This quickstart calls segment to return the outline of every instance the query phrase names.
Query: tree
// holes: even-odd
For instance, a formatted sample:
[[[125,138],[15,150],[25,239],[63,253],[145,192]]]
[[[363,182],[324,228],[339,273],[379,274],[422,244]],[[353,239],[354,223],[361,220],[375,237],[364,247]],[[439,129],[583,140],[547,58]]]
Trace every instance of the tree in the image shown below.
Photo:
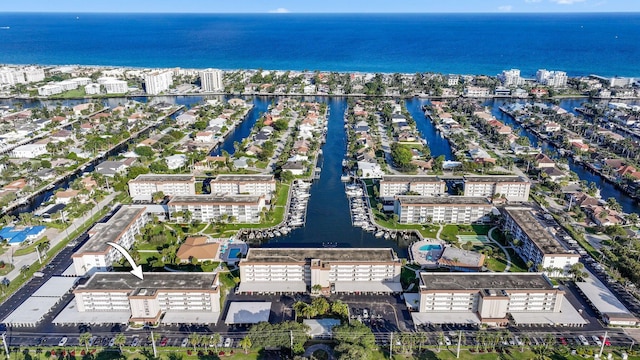
[[[367,360],[371,355],[371,353],[375,346],[375,338],[370,328],[359,322],[352,324],[347,323],[334,327],[332,331],[335,340],[339,343],[335,350],[340,354],[340,359],[355,359]]]
[[[210,340],[210,346],[213,346],[216,352],[218,351],[218,344],[219,344],[221,340],[221,336],[219,333],[215,333],[211,335]]]
[[[151,147],[147,146],[138,146],[134,148],[134,153],[142,157],[144,157],[148,159],[152,158],[155,154],[154,150]]]
[[[572,265],[571,266],[569,270],[569,274],[573,275],[572,276],[573,281],[578,281],[582,280],[587,277],[588,277],[588,272],[584,271],[584,264],[583,264],[579,262]]]
[[[87,353],[89,352],[88,347],[89,342],[92,337],[91,333],[87,332],[83,332],[79,337],[79,344],[85,346],[85,349]]]
[[[248,350],[252,347],[252,343],[250,338],[249,336],[245,336],[244,338],[240,340],[239,344],[242,349],[244,350],[245,354],[248,354]]]
[[[444,333],[442,332],[438,332],[437,335],[437,351],[438,353],[441,351],[441,347],[444,343]]]
[[[349,315],[349,306],[340,300],[335,300],[331,305],[331,312],[336,315],[343,317],[345,319],[347,319]]]
[[[313,300],[311,305],[313,308],[314,312],[316,316],[320,315],[320,316],[324,315],[328,313],[330,309],[330,305],[327,300],[323,297],[318,297],[314,299]]]
[[[196,351],[196,347],[201,341],[201,337],[199,334],[195,333],[191,333],[190,335],[189,333],[188,339],[189,343],[194,346],[193,347],[194,351]]]
[[[122,353],[122,347],[126,342],[126,336],[122,333],[117,333],[114,339],[114,343],[117,347],[118,346],[120,353]]]

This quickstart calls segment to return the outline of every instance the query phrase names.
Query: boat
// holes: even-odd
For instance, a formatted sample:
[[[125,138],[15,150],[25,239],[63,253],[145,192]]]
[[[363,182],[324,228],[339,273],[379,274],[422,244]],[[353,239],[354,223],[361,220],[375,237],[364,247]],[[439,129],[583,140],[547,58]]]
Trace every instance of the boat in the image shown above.
[[[280,237],[282,235],[281,232],[276,230],[275,232],[274,230],[274,234],[276,237]]]
[[[2,26],[4,27],[0,27],[0,29],[7,30],[11,28],[8,26]]]
[[[384,239],[388,240],[390,237],[390,236],[389,232],[385,232],[384,237]]]
[[[383,231],[379,231],[375,233],[374,236],[378,238],[382,237],[384,234],[384,232]]]

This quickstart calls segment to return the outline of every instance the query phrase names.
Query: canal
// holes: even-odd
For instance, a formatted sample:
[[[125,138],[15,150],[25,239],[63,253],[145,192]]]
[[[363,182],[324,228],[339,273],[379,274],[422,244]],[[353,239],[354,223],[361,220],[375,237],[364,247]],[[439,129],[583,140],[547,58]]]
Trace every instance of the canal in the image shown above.
[[[311,188],[311,194],[307,210],[307,218],[305,226],[294,230],[286,236],[267,240],[262,246],[267,247],[330,247],[371,248],[392,247],[402,257],[407,257],[408,242],[404,240],[385,240],[352,225],[350,216],[349,203],[345,193],[344,183],[340,180],[342,173],[342,160],[345,155],[347,143],[346,134],[344,128],[344,115],[347,108],[347,102],[345,98],[319,98],[316,100],[327,102],[329,107],[328,128],[326,142],[322,149],[323,155],[319,164],[322,169],[320,178],[314,182]]]
[[[428,143],[432,157],[444,156],[446,160],[455,160],[451,150],[451,147],[447,139],[438,131],[430,120],[425,117],[422,107],[430,104],[430,100],[424,99],[413,98],[406,101],[406,108],[416,122],[416,126],[423,139],[425,139]]]
[[[640,206],[635,200],[619,190],[612,184],[608,182],[602,177],[586,169],[579,164],[575,163],[571,157],[568,157],[568,163],[570,170],[576,173],[580,179],[590,182],[594,182],[600,190],[601,197],[606,200],[611,197],[615,198],[621,205],[624,212],[640,214]],[[491,114],[501,121],[515,129],[520,130],[520,134],[528,137],[532,145],[539,146],[544,150],[548,150],[558,158],[558,149],[552,144],[545,141],[541,142],[535,135],[524,128],[512,118],[508,115],[499,110],[499,107],[505,104],[512,103],[508,100],[504,99],[492,99],[483,103],[483,106],[490,107]],[[585,100],[568,99],[561,101],[560,107],[568,111],[573,111],[573,108],[582,104]]]
[[[246,119],[237,126],[234,129],[223,142],[222,144],[211,151],[211,156],[220,156],[224,150],[229,154],[233,155],[235,152],[234,142],[240,143],[250,134],[252,129],[257,121],[267,111],[270,104],[273,99],[272,98],[261,96],[263,97],[254,97],[252,100],[254,106],[247,115]]]

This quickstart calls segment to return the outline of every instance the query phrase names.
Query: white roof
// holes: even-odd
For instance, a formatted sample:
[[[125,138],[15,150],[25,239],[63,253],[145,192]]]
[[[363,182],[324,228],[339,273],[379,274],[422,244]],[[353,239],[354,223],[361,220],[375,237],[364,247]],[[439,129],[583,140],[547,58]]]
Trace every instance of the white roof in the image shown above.
[[[216,324],[221,313],[217,312],[208,312],[204,311],[200,312],[194,311],[167,311],[161,321],[162,324]]]
[[[600,313],[623,313],[630,314],[630,312],[607,287],[590,272],[584,282],[576,282],[576,285]]]
[[[56,297],[35,297],[31,296],[26,300],[1,322],[5,324],[15,326],[35,326],[51,309],[60,299]]]
[[[402,285],[398,282],[387,282],[365,281],[346,281],[342,282],[335,282],[335,292],[341,293],[344,292],[376,292],[383,293],[402,292]]]
[[[341,321],[338,319],[304,319],[303,324],[307,325],[311,329],[307,332],[311,337],[328,336],[332,334],[332,328],[341,324]]]
[[[510,313],[517,324],[543,324],[547,325],[556,324],[560,325],[565,324],[587,324],[587,322],[570,303],[568,300],[564,299],[562,303],[560,312],[512,312]]]
[[[277,293],[275,292],[289,293],[306,292],[307,286],[304,281],[283,281],[279,282],[275,281],[271,282],[268,281],[262,282],[242,281],[239,286],[238,291],[242,293],[254,292]]]
[[[271,302],[231,302],[229,306],[227,316],[224,323],[228,325],[233,324],[253,324],[268,321],[271,310]]]
[[[480,324],[481,322],[476,313],[468,312],[411,312],[412,319],[415,326],[426,324],[448,324],[446,323],[454,324]]]
[[[89,312],[78,312],[76,301],[74,298],[54,319],[51,323],[58,324],[78,324],[82,323],[89,324],[124,324],[128,323],[130,317],[130,313],[128,310],[124,311],[111,311]]]
[[[53,276],[46,282],[37,290],[33,293],[32,297],[53,297],[60,298],[71,290],[78,278],[76,277]]]
[[[61,276],[76,276],[75,268],[73,264],[72,264],[64,270],[61,274]]]
[[[420,294],[418,293],[404,293],[403,295],[405,302],[406,306],[409,308],[417,309],[419,308],[420,300]]]

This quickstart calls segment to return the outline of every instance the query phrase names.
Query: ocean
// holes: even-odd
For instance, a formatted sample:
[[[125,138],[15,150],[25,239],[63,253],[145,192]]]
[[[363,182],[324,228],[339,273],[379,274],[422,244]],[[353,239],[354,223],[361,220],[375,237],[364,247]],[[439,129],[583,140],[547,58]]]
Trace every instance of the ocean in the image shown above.
[[[241,69],[274,69],[375,72],[429,72],[495,75],[505,69],[520,68],[524,77],[532,77],[537,69],[564,70],[571,76],[594,74],[606,76],[640,76],[640,14],[359,14],[68,14],[54,14],[0,13],[0,64],[65,64],[110,65],[140,67],[165,67]]]

